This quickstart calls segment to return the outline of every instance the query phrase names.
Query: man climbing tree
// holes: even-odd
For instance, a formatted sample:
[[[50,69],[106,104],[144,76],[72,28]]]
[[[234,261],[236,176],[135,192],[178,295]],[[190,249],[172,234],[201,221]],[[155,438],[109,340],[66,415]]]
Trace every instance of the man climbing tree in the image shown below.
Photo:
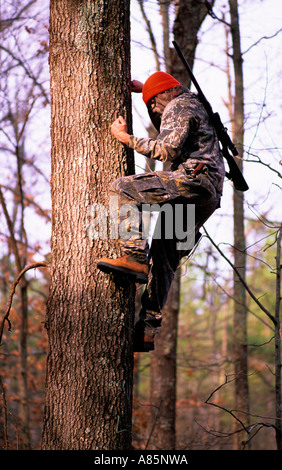
[[[162,313],[174,274],[182,257],[187,255],[192,246],[182,243],[179,247],[179,238],[177,232],[176,212],[179,207],[186,208],[191,205],[195,210],[193,225],[193,241],[197,239],[201,226],[219,206],[222,192],[225,169],[223,160],[215,130],[202,103],[196,95],[185,88],[172,76],[164,72],[156,72],[148,78],[144,85],[137,81],[132,82],[133,91],[141,92],[152,121],[159,133],[156,139],[138,138],[129,133],[124,119],[121,115],[112,125],[112,133],[116,138],[127,146],[148,157],[162,161],[171,161],[171,170],[149,173],[121,178],[112,185],[111,190],[118,199],[117,211],[120,224],[126,218],[126,214],[121,215],[122,207],[131,203],[138,210],[140,215],[135,225],[128,221],[128,232],[132,232],[130,238],[120,239],[124,255],[115,259],[101,258],[97,267],[104,271],[133,277],[138,282],[148,283],[142,298],[142,307],[139,320],[135,328],[135,351],[148,351],[154,349],[154,338],[161,324]],[[173,214],[160,230],[159,223],[156,228],[158,236],[154,235],[150,251],[142,233],[142,206],[157,204],[161,207],[169,203]],[[189,234],[189,214],[183,210],[183,220],[187,214],[184,233]],[[175,225],[168,236],[164,228]],[[162,225],[162,217],[158,219]]]
[[[110,133],[111,122],[122,112],[130,129],[131,123],[130,67],[129,46],[129,1],[108,2],[104,0],[71,1],[50,0],[50,64],[52,111],[51,120],[52,160],[52,259],[50,292],[48,302],[46,327],[48,331],[49,347],[47,362],[46,395],[42,446],[44,450],[55,449],[127,449],[131,447],[132,345],[135,283],[121,281],[116,284],[95,269],[96,260],[107,252],[118,252],[119,248],[115,240],[88,238],[87,231],[96,204],[101,204],[107,209],[109,183],[117,178],[134,172],[132,151],[125,149]]]
[[[150,400],[152,404],[151,411],[151,427],[153,431],[150,435],[150,449],[174,449],[176,444],[176,403],[177,393],[176,389],[177,375],[177,356],[178,318],[180,307],[180,295],[182,283],[183,270],[181,266],[176,272],[163,313],[163,319],[161,333],[157,338],[154,355],[150,362]],[[191,0],[179,0],[175,6],[175,15],[171,15],[171,1],[165,2],[158,0],[163,30],[163,51],[165,70],[189,88],[190,78],[170,41],[172,29],[174,39],[180,46],[191,68],[193,69],[196,48],[198,43],[198,34],[202,24],[208,12],[208,4]]]

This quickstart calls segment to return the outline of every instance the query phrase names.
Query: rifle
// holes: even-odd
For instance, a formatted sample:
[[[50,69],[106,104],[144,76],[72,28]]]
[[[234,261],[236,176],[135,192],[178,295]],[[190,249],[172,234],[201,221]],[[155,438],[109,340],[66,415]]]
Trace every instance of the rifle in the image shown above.
[[[239,155],[237,148],[231,140],[227,132],[227,130],[224,126],[218,113],[214,113],[210,104],[207,100],[202,91],[193,73],[180,48],[176,41],[172,41],[174,46],[188,73],[198,93],[198,97],[204,106],[212,123],[214,127],[219,141],[221,145],[221,150],[223,155],[228,163],[229,169],[229,173],[225,173],[227,177],[232,180],[234,185],[237,190],[244,191],[248,190],[249,188],[233,156]],[[232,153],[231,155],[230,150]]]

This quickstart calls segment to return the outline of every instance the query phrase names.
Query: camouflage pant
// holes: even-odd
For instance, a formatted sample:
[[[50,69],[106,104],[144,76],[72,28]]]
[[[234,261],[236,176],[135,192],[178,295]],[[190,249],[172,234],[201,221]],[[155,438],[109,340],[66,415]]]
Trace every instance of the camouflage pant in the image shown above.
[[[166,237],[164,231],[166,226],[164,222],[165,212],[161,211],[158,218],[155,230],[164,235],[155,237],[153,235],[150,250],[147,239],[142,238],[142,225],[141,212],[145,205],[158,204],[162,209],[166,203],[170,204],[174,213],[178,203],[182,204],[184,208],[191,204],[195,209],[195,217],[193,221],[193,228],[196,242],[199,235],[200,228],[211,215],[219,205],[220,197],[211,182],[206,171],[194,177],[183,169],[172,171],[165,171],[146,173],[120,178],[114,182],[111,188],[111,195],[118,197],[118,203],[116,209],[116,217],[120,217],[121,207],[126,204],[133,204],[139,214],[139,221],[131,230],[131,237],[126,239],[119,238],[124,254],[130,254],[141,262],[150,261],[150,267],[147,285],[141,299],[142,305],[141,316],[148,328],[157,322],[152,321],[152,316],[158,315],[158,326],[161,322],[161,311],[165,304],[175,272],[182,258],[188,255],[191,249],[179,249],[178,240],[174,232],[172,237]],[[119,219],[119,223],[125,222],[128,214],[123,214]],[[184,209],[184,224],[189,223],[185,218],[186,213]]]

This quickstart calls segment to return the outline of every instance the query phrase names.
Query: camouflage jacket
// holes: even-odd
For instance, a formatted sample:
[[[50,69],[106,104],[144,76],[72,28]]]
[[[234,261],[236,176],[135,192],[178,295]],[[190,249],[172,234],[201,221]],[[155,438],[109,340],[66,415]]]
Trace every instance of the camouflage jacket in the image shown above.
[[[225,174],[225,170],[223,158],[214,129],[210,123],[205,109],[195,93],[187,91],[178,96],[168,103],[163,112],[161,119],[160,132],[156,139],[144,138],[139,138],[131,135],[129,141],[129,146],[146,157],[159,160],[163,162],[171,161],[171,171],[182,168],[186,170],[190,170],[196,167],[202,161],[206,166],[209,178],[220,193],[222,193],[223,182]]]

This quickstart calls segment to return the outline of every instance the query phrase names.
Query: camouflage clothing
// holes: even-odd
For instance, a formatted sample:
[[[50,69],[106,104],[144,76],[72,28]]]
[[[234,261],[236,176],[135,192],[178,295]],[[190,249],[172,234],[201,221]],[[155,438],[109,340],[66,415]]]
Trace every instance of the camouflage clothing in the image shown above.
[[[121,178],[115,181],[111,188],[112,194],[118,197],[117,214],[123,204],[134,204],[138,209],[140,216],[138,223],[135,227],[131,227],[131,237],[120,241],[125,253],[130,254],[141,262],[150,261],[150,268],[147,285],[142,298],[142,309],[139,317],[148,331],[154,329],[161,324],[161,311],[166,302],[169,290],[176,270],[182,258],[188,254],[190,250],[178,250],[176,237],[170,238],[163,236],[159,239],[153,237],[150,250],[146,239],[141,239],[142,228],[141,211],[145,204],[158,204],[162,206],[167,203],[171,204],[174,209],[179,202],[185,206],[191,204],[195,205],[195,234],[197,240],[200,228],[215,210],[219,206],[225,172],[223,160],[219,147],[215,132],[208,119],[207,113],[195,94],[186,91],[170,101],[165,108],[161,117],[160,131],[157,139],[130,137],[128,146],[145,156],[165,162],[171,161],[171,171],[163,171],[140,174]],[[204,164],[199,173],[194,176],[193,171],[200,162]],[[164,214],[162,212],[158,218],[158,224],[162,224]],[[152,315],[157,321],[152,321]]]
[[[111,196],[118,196],[118,204],[112,207],[111,213],[114,219],[118,220],[118,224],[125,223],[127,218],[130,222],[128,211],[126,210],[126,215],[120,215],[120,209],[122,206],[130,208],[131,203],[138,209],[140,216],[137,224],[132,225],[128,227],[129,237],[119,239],[125,254],[130,254],[140,262],[147,262],[149,250],[147,239],[142,238],[142,211],[146,206],[159,205],[160,208],[166,204],[171,204],[173,208],[177,204],[188,204],[195,205],[195,233],[197,233],[205,221],[218,206],[220,195],[216,191],[207,174],[207,169],[205,168],[202,173],[195,176],[183,169],[172,171],[160,171],[119,178],[111,185]]]
[[[182,169],[174,172],[155,172],[125,177],[116,180],[112,186],[112,195],[118,196],[118,208],[125,204],[134,204],[141,212],[143,204],[159,204],[161,208],[165,203],[171,203],[173,210],[177,204],[183,204],[184,208],[188,204],[195,205],[195,236],[196,240],[201,227],[219,205],[220,194],[216,192],[207,175],[203,174],[194,177]],[[131,227],[131,238],[120,240],[124,253],[129,254],[140,262],[150,262],[150,269],[146,289],[142,297],[142,306],[149,311],[160,312],[166,303],[167,297],[174,274],[182,258],[188,255],[190,250],[178,250],[177,245],[178,240],[174,237],[171,239],[164,236],[160,238],[153,237],[150,250],[146,239],[142,239],[141,216],[138,225]],[[164,225],[165,212],[161,212],[154,232],[160,233],[159,224],[163,224],[160,231],[164,232]],[[185,231],[186,223],[184,219],[183,231]],[[172,218],[172,223],[176,219]]]
[[[210,180],[218,191],[222,194],[223,180],[225,171],[223,159],[214,129],[209,122],[208,116],[204,107],[196,95],[190,92],[185,92],[168,103],[163,113],[161,120],[160,132],[156,140],[131,136],[128,146],[147,157],[164,162],[171,161],[171,171],[181,168],[188,170],[195,168],[199,162],[204,163],[208,169]]]

